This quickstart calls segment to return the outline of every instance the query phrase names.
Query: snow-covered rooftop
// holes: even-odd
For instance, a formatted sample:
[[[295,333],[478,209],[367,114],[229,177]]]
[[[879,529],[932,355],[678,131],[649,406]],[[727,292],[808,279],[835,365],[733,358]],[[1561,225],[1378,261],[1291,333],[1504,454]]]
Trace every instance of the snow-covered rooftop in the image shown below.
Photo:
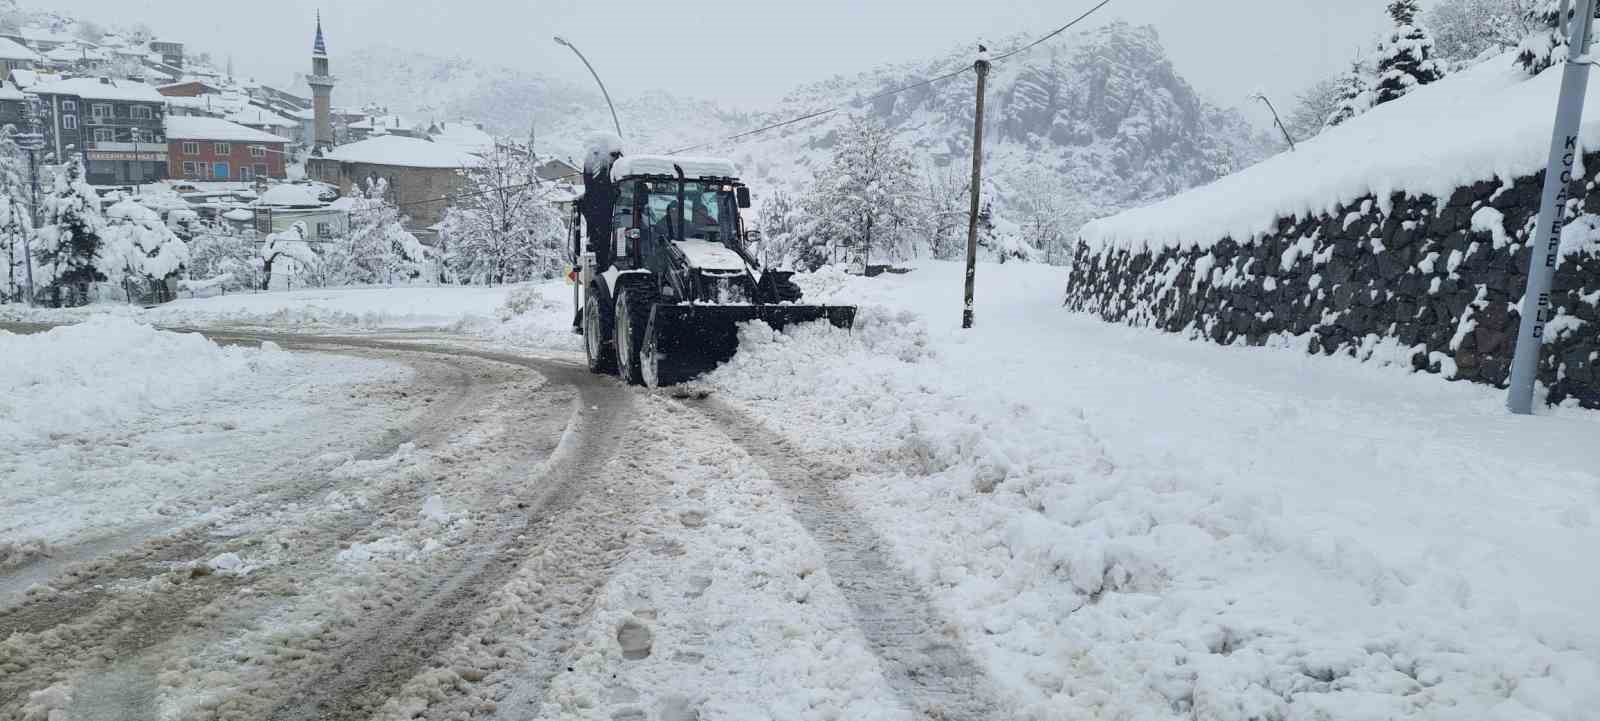
[[[174,139],[224,141],[247,143],[290,143],[289,139],[243,126],[225,119],[194,116],[170,116],[166,117],[166,133],[169,138]]]
[[[681,168],[685,176],[690,178],[709,177],[734,178],[738,177],[738,170],[734,163],[726,159],[649,155],[626,155],[612,163],[611,174],[614,181],[628,176],[649,175],[661,175],[676,176],[677,172],[674,166]]]
[[[424,168],[450,168],[479,167],[483,160],[454,146],[401,136],[385,135],[337,147],[326,156],[330,159],[342,162]]]
[[[27,89],[30,93],[43,94],[72,95],[86,99],[111,100],[163,103],[167,100],[151,85],[127,80],[110,80],[98,78],[79,77],[38,84]]]
[[[32,50],[8,38],[0,37],[0,59],[7,60],[26,60],[36,62],[43,62],[43,57]]]
[[[494,137],[475,125],[464,122],[447,122],[438,124],[438,132],[431,135],[435,142],[454,146],[466,152],[477,154],[485,154],[494,150],[496,143]]]
[[[15,86],[7,83],[0,82],[0,100],[21,101],[26,98],[25,94]]]
[[[1284,152],[1235,174],[1156,203],[1091,222],[1080,231],[1080,238],[1094,249],[1136,249],[1175,246],[1207,247],[1228,236],[1242,243],[1273,228],[1278,217],[1315,215],[1371,193],[1383,203],[1396,191],[1446,198],[1459,186],[1498,177],[1503,181],[1540,171],[1547,159],[1552,123],[1562,72],[1559,65],[1532,79],[1521,72],[1508,53],[1421,88],[1299,144],[1296,152]],[[1592,75],[1580,138],[1584,148],[1600,146],[1600,78]]]
[[[296,184],[279,184],[269,189],[255,201],[255,205],[277,207],[320,207],[326,204],[318,196],[317,190],[311,186]]]
[[[300,125],[297,120],[287,118],[272,111],[253,105],[248,105],[238,111],[230,114],[225,118],[231,122],[249,125],[259,125],[273,127],[294,127]]]

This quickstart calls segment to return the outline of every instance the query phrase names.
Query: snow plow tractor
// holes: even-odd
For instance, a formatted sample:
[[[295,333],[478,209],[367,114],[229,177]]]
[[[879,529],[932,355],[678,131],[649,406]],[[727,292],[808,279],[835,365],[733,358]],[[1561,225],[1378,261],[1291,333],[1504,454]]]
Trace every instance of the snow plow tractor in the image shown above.
[[[572,242],[578,260],[575,331],[583,333],[589,369],[597,373],[617,372],[627,383],[660,387],[682,383],[712,369],[736,353],[740,322],[759,320],[778,330],[792,324],[825,319],[836,327],[848,329],[854,323],[855,307],[798,304],[803,294],[787,272],[762,268],[747,250],[745,243],[759,236],[746,230],[739,211],[750,207],[750,190],[738,180],[736,168],[729,161],[665,156],[625,156],[617,149],[591,150],[584,168],[585,193],[577,202]]]

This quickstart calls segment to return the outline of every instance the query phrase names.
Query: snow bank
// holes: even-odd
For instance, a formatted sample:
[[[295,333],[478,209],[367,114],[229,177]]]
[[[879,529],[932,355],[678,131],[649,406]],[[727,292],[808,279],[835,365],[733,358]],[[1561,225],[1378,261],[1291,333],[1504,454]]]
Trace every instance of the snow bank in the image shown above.
[[[94,316],[82,323],[34,335],[17,335],[0,331],[0,444],[43,443],[102,430],[138,416],[161,413],[218,391],[242,375],[255,373],[267,367],[282,368],[295,363],[288,354],[278,351],[219,346],[198,335],[160,331],[125,318]]]
[[[1600,488],[1589,451],[1600,417],[1568,410],[1531,420],[1507,417],[1497,391],[1289,351],[1213,347],[1061,312],[1057,295],[1063,270],[1023,264],[979,267],[976,329],[959,331],[961,265],[924,263],[909,275],[864,279],[828,273],[799,278],[814,300],[866,302],[853,334],[811,324],[782,335],[747,326],[739,353],[707,381],[825,464],[841,463],[852,474],[842,485],[950,618],[1022,718],[1372,719],[1499,718],[1581,721],[1600,699],[1600,619],[1591,610],[1600,579],[1574,572],[1599,540]]]
[[[1295,152],[1282,153],[1238,173],[1168,199],[1087,224],[1079,237],[1095,250],[1177,246],[1208,247],[1227,236],[1242,242],[1273,228],[1278,218],[1332,212],[1337,204],[1370,194],[1385,202],[1396,191],[1446,198],[1458,187],[1498,177],[1505,180],[1541,171],[1549,150],[1551,124],[1562,73],[1558,67],[1531,79],[1516,68],[1509,53],[1422,88],[1302,143]],[[1600,77],[1592,77],[1581,133],[1583,147],[1600,147]]]

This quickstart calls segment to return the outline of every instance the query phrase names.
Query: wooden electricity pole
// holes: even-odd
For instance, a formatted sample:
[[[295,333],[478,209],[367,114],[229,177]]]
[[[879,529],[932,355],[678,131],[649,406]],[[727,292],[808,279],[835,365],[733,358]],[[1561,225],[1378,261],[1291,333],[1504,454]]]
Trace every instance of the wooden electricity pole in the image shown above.
[[[990,68],[987,51],[983,45],[979,45],[979,57],[974,66],[977,76],[976,91],[976,105],[973,144],[973,162],[966,265],[964,305],[962,320],[962,329],[971,329],[974,318],[974,293],[978,219],[980,208],[985,89],[987,75]]]

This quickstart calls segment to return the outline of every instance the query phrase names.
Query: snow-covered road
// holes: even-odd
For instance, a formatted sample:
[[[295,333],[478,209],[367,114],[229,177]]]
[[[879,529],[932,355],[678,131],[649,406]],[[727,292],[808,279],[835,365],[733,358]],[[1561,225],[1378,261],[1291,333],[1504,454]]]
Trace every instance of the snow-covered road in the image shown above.
[[[1585,553],[1600,545],[1600,475],[1593,464],[1598,415],[1570,407],[1513,419],[1495,390],[1285,349],[1222,348],[1067,314],[1059,308],[1060,269],[1015,264],[980,268],[978,328],[960,332],[959,266],[926,262],[909,275],[864,279],[827,272],[802,278],[812,299],[862,303],[856,330],[745,328],[739,356],[683,393],[651,393],[589,375],[572,349],[561,285],[466,293],[447,288],[267,294],[119,314],[207,327],[222,349],[91,319],[110,349],[70,373],[22,375],[0,417],[46,418],[15,431],[0,472],[37,483],[0,486],[0,500],[28,514],[1,514],[0,718],[49,719],[839,719],[1511,719],[1585,721],[1600,702],[1600,590]],[[172,367],[137,383],[111,362],[125,348],[126,365]],[[79,417],[49,415],[69,390]],[[41,340],[35,358],[62,357]]]

